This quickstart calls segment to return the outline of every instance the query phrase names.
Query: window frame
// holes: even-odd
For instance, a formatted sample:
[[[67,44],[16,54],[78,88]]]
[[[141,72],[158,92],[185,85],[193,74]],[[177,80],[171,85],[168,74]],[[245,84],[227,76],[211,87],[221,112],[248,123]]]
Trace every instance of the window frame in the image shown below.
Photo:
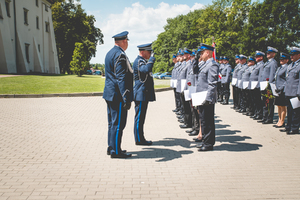
[[[23,8],[24,19],[24,23],[25,25],[29,25],[28,18],[28,14],[29,10],[25,8]]]
[[[10,10],[10,6],[11,0],[5,0],[5,5],[8,18],[9,17],[11,17]]]
[[[29,54],[29,50],[30,44],[29,43],[25,43],[25,54],[27,63],[30,63],[30,59],[28,58],[30,58]]]

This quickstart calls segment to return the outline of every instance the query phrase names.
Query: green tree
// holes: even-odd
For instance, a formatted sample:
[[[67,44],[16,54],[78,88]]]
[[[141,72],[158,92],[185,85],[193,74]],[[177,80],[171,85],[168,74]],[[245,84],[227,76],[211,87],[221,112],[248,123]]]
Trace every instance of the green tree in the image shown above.
[[[87,61],[87,57],[86,53],[84,49],[84,45],[81,43],[77,43],[76,42],[74,51],[73,53],[72,60],[70,63],[71,68],[70,68],[72,72],[79,76],[83,76],[82,75],[85,71],[89,69],[89,61]]]
[[[70,62],[72,59],[72,54],[74,50],[76,41],[83,44],[84,51],[86,52],[86,59],[90,60],[92,56],[95,56],[97,43],[103,44],[103,35],[100,29],[95,27],[94,23],[96,21],[93,15],[87,15],[82,8],[80,4],[75,5],[73,0],[64,1],[58,0],[52,5],[53,24],[55,33],[57,47],[61,73],[70,72]]]

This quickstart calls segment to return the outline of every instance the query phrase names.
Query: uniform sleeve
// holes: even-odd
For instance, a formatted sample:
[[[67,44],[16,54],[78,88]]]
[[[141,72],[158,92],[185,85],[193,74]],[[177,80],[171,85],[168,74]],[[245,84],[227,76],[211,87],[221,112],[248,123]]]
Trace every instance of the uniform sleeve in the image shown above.
[[[299,79],[298,88],[297,92],[297,96],[300,96],[300,78]],[[300,77],[300,71],[298,73],[298,77]]]
[[[274,63],[273,61],[271,67],[270,65],[270,70],[269,81],[271,84],[274,80],[276,71],[278,67],[277,64],[276,60]]]
[[[227,84],[230,80],[231,73],[232,69],[231,66],[229,66],[227,67],[226,76],[226,82]]]
[[[127,59],[125,55],[121,55],[119,59],[116,62],[118,63],[115,63],[115,71],[118,87],[124,103],[127,101],[128,97],[132,91],[131,90],[129,87],[130,84],[128,84],[130,80],[126,80],[127,64],[126,58]]]
[[[219,69],[218,65],[215,63],[214,62],[210,68],[209,67],[208,75],[207,80],[208,78],[208,91],[206,99],[206,101],[212,102],[216,94],[217,89],[217,85]]]
[[[147,73],[151,72],[155,61],[155,57],[150,57],[149,61],[145,64],[144,62],[140,62],[139,69],[139,71],[143,73]]]

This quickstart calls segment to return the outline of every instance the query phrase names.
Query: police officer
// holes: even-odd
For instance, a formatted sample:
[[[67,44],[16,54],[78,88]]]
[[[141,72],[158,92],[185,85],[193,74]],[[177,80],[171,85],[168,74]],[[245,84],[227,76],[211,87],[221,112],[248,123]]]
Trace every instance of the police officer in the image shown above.
[[[115,41],[115,46],[106,54],[105,61],[105,69],[106,75],[105,86],[104,90],[103,97],[106,101],[107,105],[108,123],[108,145],[107,154],[112,156],[110,158],[124,158],[131,157],[131,154],[125,152],[125,150],[121,150],[121,143],[123,131],[125,127],[127,118],[127,112],[130,108],[133,94],[133,71],[130,63],[125,53],[128,46],[128,33],[129,32],[125,31],[112,37]]]
[[[259,69],[258,82],[258,83],[255,88],[254,91],[256,106],[256,115],[252,118],[255,120],[261,120],[263,117],[263,105],[264,103],[261,95],[262,93],[260,90],[260,81],[264,67],[264,59],[265,53],[264,53],[260,51],[256,51],[256,55],[255,56],[257,68]],[[256,78],[255,79],[256,81]]]
[[[248,60],[247,68],[245,71],[242,76],[243,88],[243,92],[244,104],[246,109],[245,115],[249,116],[254,114],[253,108],[253,104],[251,100],[249,84],[250,77],[253,70],[255,66],[255,61],[254,57],[250,56],[249,55]]]
[[[271,83],[273,82],[275,75],[275,73],[278,67],[277,61],[274,58],[276,54],[278,51],[276,48],[268,46],[267,49],[267,56],[268,60],[264,65],[260,80],[260,82],[264,81],[268,81]],[[263,96],[263,119],[257,122],[261,122],[263,124],[269,124],[273,123],[274,109],[274,99],[271,98],[269,99],[263,95],[266,95],[267,93],[267,88],[261,88],[261,89]],[[269,89],[270,89],[269,85],[268,88]]]
[[[138,45],[139,53],[133,64],[134,74],[134,80],[135,84],[133,89],[133,98],[135,102],[135,115],[134,132],[136,145],[151,145],[153,141],[147,141],[144,136],[144,127],[145,119],[149,101],[155,101],[154,83],[152,74],[152,70],[155,60],[154,53],[152,53],[152,46],[151,48],[152,43],[147,44]]]
[[[231,108],[235,109],[239,109],[238,96],[239,96],[238,92],[237,81],[238,72],[241,68],[241,65],[239,61],[240,61],[239,59],[239,55],[235,55],[235,61],[236,65],[233,72],[232,79],[232,84],[233,98],[233,102],[234,106]]]
[[[184,81],[186,82],[187,71],[188,65],[190,58],[190,54],[192,53],[189,49],[185,48],[184,49],[182,53],[180,53],[184,55],[182,55],[183,61],[179,70],[178,76],[177,79],[177,85],[176,92],[180,93],[180,97],[183,110],[183,114],[184,124],[179,125],[181,129],[182,128],[190,128],[192,127],[191,110],[188,102],[185,101],[183,90],[185,86],[186,85],[182,85],[182,80],[186,80]]]
[[[238,96],[239,104],[240,109],[236,111],[241,113],[243,112],[246,112],[245,101],[244,103],[245,98],[244,95],[245,95],[243,91],[243,85],[242,78],[243,74],[248,67],[247,64],[247,58],[246,56],[241,54],[242,55],[239,55],[240,62],[241,66],[241,68],[238,72],[237,81],[238,79],[238,90],[239,98]]]
[[[298,134],[299,132],[300,120],[300,107],[293,109],[290,100],[291,99],[295,97],[298,97],[299,102],[300,100],[300,78],[299,80],[300,72],[300,48],[296,47],[292,47],[290,53],[292,63],[287,67],[286,76],[286,81],[284,90],[287,101],[287,124],[285,129],[284,129],[280,131],[284,131],[288,134]]]
[[[178,83],[178,79],[183,62],[182,62],[183,60],[182,55],[183,55],[181,47],[178,51],[177,56],[177,67],[174,69],[176,69],[175,74],[174,80],[176,81],[174,86],[175,88],[176,96],[176,100],[179,106],[179,111],[176,112],[176,114],[179,119],[183,119],[184,118],[183,113],[184,115],[183,106],[181,101],[181,97],[180,92],[177,92]]]
[[[193,63],[194,69],[194,74],[198,74],[198,78],[196,82],[196,92],[207,91],[207,95],[205,100],[203,104],[198,107],[201,124],[200,123],[202,133],[203,143],[197,146],[199,148],[198,151],[206,151],[213,150],[213,146],[215,143],[215,131],[214,112],[215,104],[217,96],[217,85],[219,70],[219,64],[215,62],[212,56],[213,51],[214,47],[204,44],[201,45],[200,51],[202,55],[202,58],[205,63],[199,70],[198,65],[198,55]]]
[[[217,89],[218,96],[218,100],[216,101],[220,102],[223,102],[223,95],[222,80],[221,82],[222,76],[220,76],[222,75],[218,76]],[[224,62],[224,57],[222,56],[220,56],[219,61],[219,73],[220,71],[221,73],[224,68],[225,67]]]
[[[261,100],[261,96],[259,84],[259,75],[261,67],[261,62],[263,61],[260,61],[260,64],[258,64],[254,65],[251,73],[249,79],[249,84],[248,88],[250,89],[249,94],[250,94],[251,104],[253,115],[249,117],[251,118],[255,118],[260,115],[259,114],[259,113],[262,108]],[[256,51],[255,57],[255,61],[259,59],[256,57],[262,57],[263,60],[263,57],[264,53],[259,51]],[[262,118],[262,114],[261,113],[260,118]],[[251,112],[250,114],[252,114]]]
[[[172,61],[174,64],[174,65],[171,76],[171,82],[173,83],[172,85],[174,93],[175,105],[176,108],[173,110],[171,111],[176,112],[177,112],[181,109],[179,109],[180,105],[176,97],[176,87],[174,85],[174,80],[178,79],[176,77],[176,71],[178,66],[177,59],[176,60],[177,55],[173,54],[172,57]]]
[[[222,85],[222,92],[225,98],[223,102],[220,102],[224,105],[227,105],[229,100],[230,92],[229,83],[230,85],[231,78],[231,74],[232,68],[230,64],[229,63],[229,58],[226,56],[224,56],[223,59],[223,64],[224,66],[221,72],[222,77],[221,81]]]
[[[285,95],[283,89],[284,91],[284,85],[286,81],[286,72],[289,60],[289,55],[282,52],[280,54],[280,62],[281,66],[277,69],[273,83],[275,84],[276,88],[275,92],[279,95],[277,96],[275,96],[275,103],[273,104],[277,105],[278,109],[278,121],[276,125],[272,125],[277,128],[285,127],[285,120],[287,108],[286,105]]]

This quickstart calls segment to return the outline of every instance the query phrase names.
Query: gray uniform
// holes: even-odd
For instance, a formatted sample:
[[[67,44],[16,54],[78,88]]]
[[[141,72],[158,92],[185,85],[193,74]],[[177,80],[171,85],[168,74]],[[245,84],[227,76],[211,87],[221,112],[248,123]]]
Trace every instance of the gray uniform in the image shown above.
[[[183,61],[181,64],[181,65],[178,70],[177,79],[177,83],[176,92],[181,93],[181,80],[186,79],[187,69],[186,61]]]
[[[243,88],[243,84],[242,79],[243,74],[248,67],[249,66],[245,63],[246,64],[242,65],[240,70],[239,70],[237,78],[238,82],[240,81],[239,85],[238,83],[238,88],[241,89]]]
[[[193,72],[193,66],[190,60],[189,62],[188,60],[187,65],[186,77],[186,81],[187,83],[190,82],[191,84],[191,86],[195,86],[195,76],[196,76]],[[187,84],[184,86],[184,90],[188,90],[188,86],[189,87]]]
[[[279,93],[279,95],[282,91],[283,93],[285,83],[286,81],[286,73],[288,65],[289,64],[285,64],[278,67],[278,68],[275,74],[275,77],[273,82],[276,86],[276,89],[281,91]]]
[[[224,64],[224,67],[221,72],[222,77],[221,82],[222,84],[229,83],[230,83],[231,79],[231,74],[232,68],[230,64],[226,64],[225,66]]]
[[[287,106],[287,121],[286,130],[292,131],[296,133],[299,132],[300,120],[300,108],[293,109],[290,102],[290,99],[297,96],[300,96],[300,77],[299,79],[300,73],[300,59],[295,62],[291,63],[287,68],[286,75],[286,81],[284,87],[285,97],[286,95],[288,105]]]

